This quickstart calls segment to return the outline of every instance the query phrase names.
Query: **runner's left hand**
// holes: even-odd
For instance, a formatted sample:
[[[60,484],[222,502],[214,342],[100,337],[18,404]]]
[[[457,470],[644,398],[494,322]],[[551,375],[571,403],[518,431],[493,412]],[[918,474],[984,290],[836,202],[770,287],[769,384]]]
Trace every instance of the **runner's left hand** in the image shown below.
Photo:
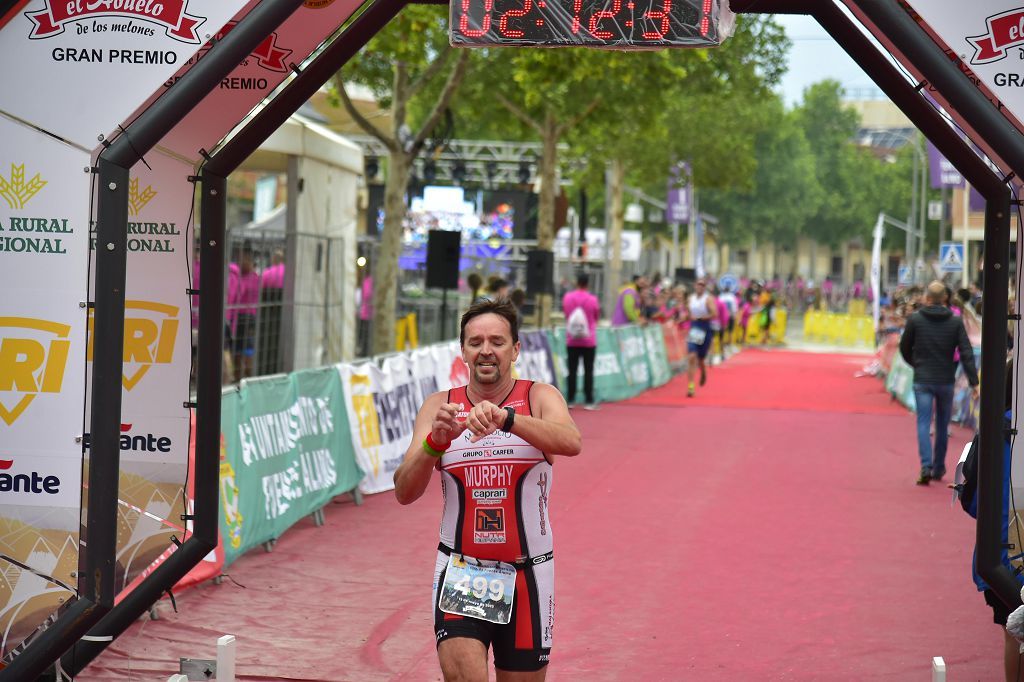
[[[465,423],[467,427],[473,435],[470,439],[471,442],[476,442],[495,432],[504,424],[507,414],[504,409],[488,401],[482,401],[471,409]]]

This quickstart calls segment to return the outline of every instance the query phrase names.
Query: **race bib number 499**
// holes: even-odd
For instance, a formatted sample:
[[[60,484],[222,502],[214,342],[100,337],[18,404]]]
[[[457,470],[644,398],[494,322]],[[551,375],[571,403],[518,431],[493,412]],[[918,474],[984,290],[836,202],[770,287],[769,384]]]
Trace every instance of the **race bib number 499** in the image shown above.
[[[451,553],[443,582],[439,591],[439,609],[444,612],[483,620],[501,625],[510,623],[514,593],[516,568],[512,565],[504,562],[483,561]]]

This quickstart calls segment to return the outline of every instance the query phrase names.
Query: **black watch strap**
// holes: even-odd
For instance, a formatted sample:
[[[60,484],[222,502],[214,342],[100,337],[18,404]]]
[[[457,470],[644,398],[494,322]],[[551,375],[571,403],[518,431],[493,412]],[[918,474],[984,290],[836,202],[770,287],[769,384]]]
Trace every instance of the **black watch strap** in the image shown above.
[[[506,413],[507,411],[507,416],[501,430],[507,433],[510,433],[514,422],[515,415],[515,411],[513,407],[505,407]]]

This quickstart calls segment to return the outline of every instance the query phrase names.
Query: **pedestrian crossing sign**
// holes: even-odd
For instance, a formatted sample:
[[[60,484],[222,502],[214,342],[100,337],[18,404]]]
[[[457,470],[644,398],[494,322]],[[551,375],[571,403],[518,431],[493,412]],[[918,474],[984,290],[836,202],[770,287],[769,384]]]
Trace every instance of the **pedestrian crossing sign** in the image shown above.
[[[940,268],[943,273],[955,273],[963,271],[964,255],[964,251],[963,244],[954,242],[943,242],[940,247]]]

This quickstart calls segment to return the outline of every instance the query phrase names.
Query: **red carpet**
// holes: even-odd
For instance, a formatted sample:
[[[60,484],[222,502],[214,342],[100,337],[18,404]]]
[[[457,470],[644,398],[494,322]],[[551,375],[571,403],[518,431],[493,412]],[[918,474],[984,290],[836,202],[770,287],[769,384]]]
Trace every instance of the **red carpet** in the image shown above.
[[[669,406],[721,406],[739,408],[802,410],[812,411],[838,411],[863,414],[906,414],[906,410],[885,393],[882,382],[873,377],[863,377],[856,381],[851,381],[855,374],[871,361],[871,355],[817,354],[791,351],[754,349],[745,349],[724,363],[708,369],[708,384],[698,388],[696,400],[686,398],[686,383],[680,379],[631,399],[630,404]]]
[[[1002,636],[969,576],[974,527],[941,486],[915,487],[914,419],[882,392],[876,379],[855,379],[850,356],[748,351],[713,369],[708,386],[691,401],[675,398],[685,390],[680,380],[632,402],[573,413],[586,439],[580,458],[558,461],[551,498],[558,580],[557,626],[548,680],[928,680],[931,656],[945,656],[951,680],[1000,680]],[[239,680],[440,680],[430,625],[429,594],[441,499],[436,485],[416,504],[401,508],[388,493],[370,498],[362,508],[346,503],[329,506],[325,528],[305,522],[283,537],[272,554],[253,552],[230,569],[236,584],[207,585],[180,596],[177,616],[163,601],[160,621],[139,621],[78,679],[166,681],[181,656],[213,658],[215,637],[227,632],[239,637]],[[953,445],[963,444],[968,434],[958,429]]]

